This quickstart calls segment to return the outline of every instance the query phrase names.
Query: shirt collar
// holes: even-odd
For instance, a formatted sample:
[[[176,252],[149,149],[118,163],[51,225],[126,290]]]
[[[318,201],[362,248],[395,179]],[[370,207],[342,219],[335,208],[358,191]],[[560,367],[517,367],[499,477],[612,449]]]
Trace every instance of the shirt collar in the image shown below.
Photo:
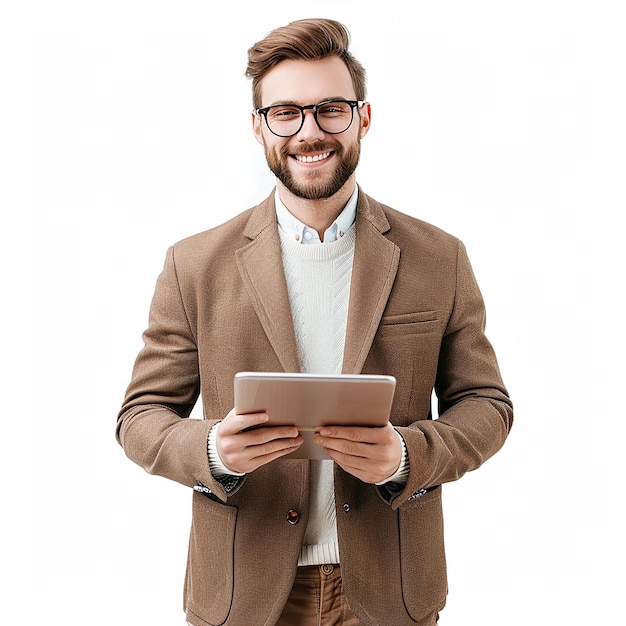
[[[322,243],[316,230],[311,228],[297,219],[294,215],[290,213],[280,199],[277,188],[275,194],[275,202],[278,225],[282,232],[303,244],[324,243],[328,243],[333,242],[342,237],[355,222],[358,196],[358,186],[355,186],[355,190],[342,211],[337,218],[325,232]]]

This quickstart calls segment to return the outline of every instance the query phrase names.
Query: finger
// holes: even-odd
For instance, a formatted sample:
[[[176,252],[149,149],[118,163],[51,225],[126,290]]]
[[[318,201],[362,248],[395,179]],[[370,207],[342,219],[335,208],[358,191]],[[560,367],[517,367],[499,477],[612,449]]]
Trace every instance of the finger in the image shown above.
[[[356,442],[366,444],[381,444],[385,445],[393,442],[395,434],[393,427],[389,424],[383,427],[355,427],[333,426],[327,426],[323,427],[317,431],[320,436],[329,438]]]
[[[371,462],[365,459],[359,457],[349,456],[339,452],[327,450],[327,454],[345,471],[365,482],[370,483],[374,483],[379,481],[379,474],[377,471],[377,466],[372,467]]]
[[[283,439],[275,439],[259,445],[249,446],[245,451],[250,454],[252,459],[265,459],[265,462],[291,452],[300,447],[304,441],[301,435],[295,438]]]
[[[300,441],[298,430],[294,427],[261,427],[251,430],[239,431],[233,434],[225,435],[218,430],[217,445],[219,454],[224,461],[227,459],[239,461],[271,453],[282,448],[297,445]]]
[[[323,447],[327,450],[332,450],[343,455],[367,458],[371,457],[375,452],[373,444],[357,442],[345,438],[326,437],[316,434],[313,439],[314,443]]]
[[[238,435],[239,438],[248,442],[247,445],[261,445],[276,439],[294,439],[300,434],[296,426],[287,425],[285,426],[265,426],[261,424],[260,427],[242,431]]]
[[[401,455],[401,450],[395,450],[399,442],[396,435],[389,442],[385,437],[385,443],[383,444],[357,442],[345,439],[326,437],[316,434],[313,439],[314,443],[325,448],[326,451],[332,450],[335,454],[335,459],[344,463],[351,463],[355,464],[359,467],[366,467],[366,464],[374,463],[380,465],[382,469],[395,464],[395,468],[399,465],[398,455]]]
[[[265,423],[270,419],[267,413],[236,414],[233,409],[219,424],[219,432],[224,436],[226,436],[238,433],[246,429],[261,425]]]
[[[342,469],[368,484],[375,484],[383,481],[393,474],[393,470],[378,462],[374,462],[370,459],[348,455],[327,449],[326,452]]]
[[[367,430],[365,429],[357,427],[344,427],[326,426],[317,431],[319,435],[330,438],[341,439],[352,441],[362,441],[366,438],[366,434],[360,431]]]
[[[345,469],[356,470],[363,470],[370,461],[365,457],[357,456],[349,454],[333,449],[325,447],[325,450],[329,457],[335,461]]]
[[[298,449],[303,442],[302,436],[292,440],[282,439],[274,440],[266,444],[257,446],[251,446],[239,451],[237,454],[233,454],[231,459],[232,467],[237,467],[238,472],[248,473],[263,465],[288,454]]]

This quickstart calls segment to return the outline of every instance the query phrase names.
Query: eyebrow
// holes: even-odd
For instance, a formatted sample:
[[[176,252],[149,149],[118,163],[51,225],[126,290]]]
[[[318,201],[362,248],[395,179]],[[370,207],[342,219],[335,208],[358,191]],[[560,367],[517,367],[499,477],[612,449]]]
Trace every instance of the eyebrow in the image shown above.
[[[318,104],[323,102],[332,101],[348,101],[353,99],[342,96],[329,96],[323,98],[319,100],[313,104]],[[274,102],[266,106],[292,105],[308,106],[297,101],[293,100],[279,100]]]

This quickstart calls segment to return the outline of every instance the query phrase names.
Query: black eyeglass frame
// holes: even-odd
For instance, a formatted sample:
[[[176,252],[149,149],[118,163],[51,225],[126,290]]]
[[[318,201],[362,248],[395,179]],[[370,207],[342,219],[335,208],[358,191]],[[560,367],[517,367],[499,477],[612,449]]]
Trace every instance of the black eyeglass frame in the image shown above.
[[[362,108],[366,101],[333,99],[321,102],[317,104],[307,105],[303,106],[291,103],[287,104],[279,104],[266,107],[258,108],[252,112],[256,115],[263,115],[268,129],[271,133],[279,137],[286,138],[297,135],[301,130],[305,121],[305,110],[312,110],[316,124],[321,131],[327,134],[337,135],[347,131],[351,126],[354,120],[354,112],[355,108]],[[323,128],[318,119],[318,112],[319,108],[334,102],[349,104],[351,111],[351,117],[350,121],[345,129],[341,131],[328,131]],[[299,109],[301,113],[301,121],[300,125],[296,131],[287,135],[282,135],[274,131],[270,126],[267,117],[268,112],[272,108],[281,106],[287,106]]]

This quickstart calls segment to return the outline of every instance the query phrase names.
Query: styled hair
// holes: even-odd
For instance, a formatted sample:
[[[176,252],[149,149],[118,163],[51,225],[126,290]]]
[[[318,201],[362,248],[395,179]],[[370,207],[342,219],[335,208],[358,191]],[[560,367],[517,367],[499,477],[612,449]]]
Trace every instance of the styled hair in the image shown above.
[[[248,51],[248,63],[245,76],[252,79],[253,105],[255,109],[261,106],[261,83],[264,76],[280,62],[287,59],[304,60],[319,60],[333,56],[337,56],[343,60],[351,76],[357,100],[366,100],[366,73],[364,68],[349,51],[350,36],[346,27],[338,21],[327,19],[304,19],[289,23],[272,31],[263,39],[252,46]]]

